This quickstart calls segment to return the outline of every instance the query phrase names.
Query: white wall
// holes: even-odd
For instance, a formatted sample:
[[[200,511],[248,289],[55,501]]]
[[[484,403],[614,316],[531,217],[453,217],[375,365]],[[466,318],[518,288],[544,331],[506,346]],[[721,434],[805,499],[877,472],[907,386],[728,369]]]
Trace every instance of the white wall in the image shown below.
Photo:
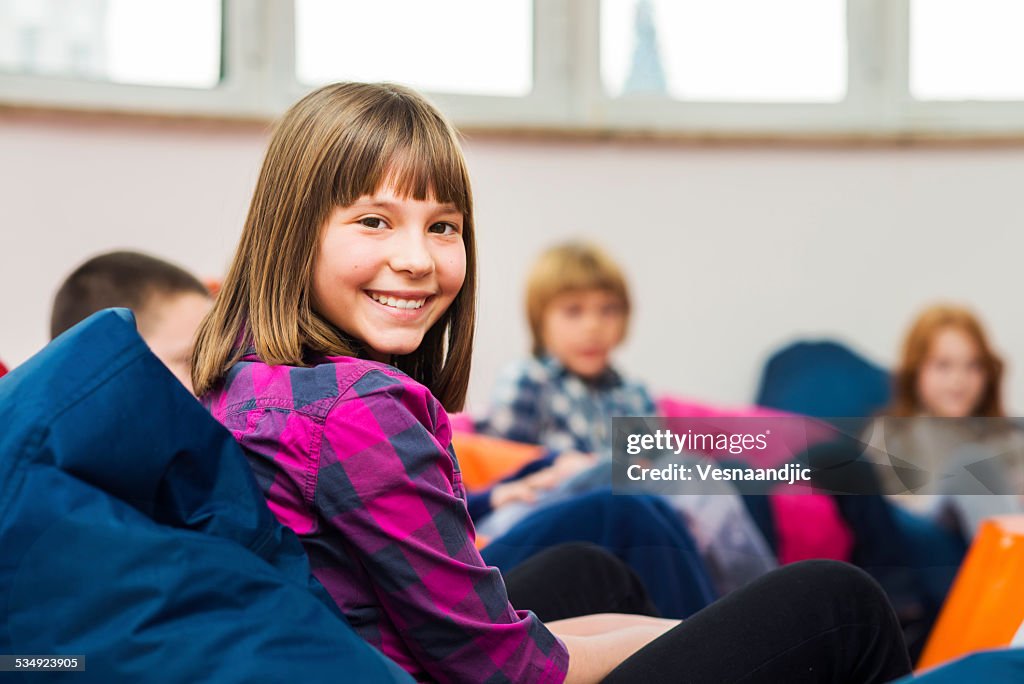
[[[1024,205],[1018,200],[1024,172],[1024,147],[967,149],[702,147],[649,143],[523,141],[475,135],[466,143],[477,202],[481,273],[479,328],[470,405],[480,406],[500,365],[529,348],[520,297],[524,271],[539,248],[569,236],[589,236],[610,248],[631,274],[637,306],[632,337],[620,354],[621,365],[659,389],[729,404],[751,399],[762,362],[770,349],[796,336],[826,335],[840,338],[881,363],[891,362],[907,321],[919,307],[940,297],[973,303],[979,310],[1010,363],[1008,404],[1014,409],[1024,409],[1024,321],[1016,277],[1024,248]],[[138,248],[169,258],[205,276],[218,275],[227,263],[237,238],[266,140],[265,132],[253,129],[34,117],[9,113],[0,118],[0,204],[3,220],[0,230],[0,357],[10,365],[20,363],[46,342],[50,298],[63,276],[86,256],[116,247]]]

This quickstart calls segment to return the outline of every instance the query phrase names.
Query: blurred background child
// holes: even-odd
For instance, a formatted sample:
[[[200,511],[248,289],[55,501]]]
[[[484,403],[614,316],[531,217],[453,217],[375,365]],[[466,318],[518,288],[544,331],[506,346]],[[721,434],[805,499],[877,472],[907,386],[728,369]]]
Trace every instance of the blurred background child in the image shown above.
[[[117,251],[98,255],[89,259],[76,268],[61,284],[54,298],[51,315],[50,336],[55,337],[90,315],[105,308],[122,307],[133,310],[140,334],[154,353],[191,392],[191,357],[195,332],[211,305],[211,297],[206,287],[194,276],[178,266],[153,256],[133,251]]]
[[[482,534],[496,536],[506,533],[536,507],[611,485],[611,426],[613,417],[655,416],[658,410],[645,384],[626,378],[612,363],[612,355],[626,338],[631,302],[627,281],[620,267],[600,247],[584,242],[569,242],[552,247],[540,255],[529,274],[526,287],[526,311],[532,338],[531,356],[510,364],[501,376],[487,415],[476,422],[477,431],[515,441],[543,445],[560,454],[554,463],[569,461],[560,473],[566,484],[535,502],[510,503],[478,525]],[[736,492],[728,483],[718,482],[718,492],[667,497],[694,537],[720,593],[726,594],[776,566],[774,557]]]
[[[876,420],[871,427],[870,443],[903,468],[880,467],[883,489],[896,504],[925,515],[951,532],[969,540],[984,517],[1021,511],[1021,466],[1024,462],[1024,434],[1007,419],[1003,406],[1003,363],[978,317],[965,307],[941,304],[923,310],[910,327],[903,344],[899,365],[894,374],[894,396],[885,418]]]
[[[610,419],[615,416],[646,416],[656,414],[653,400],[643,384],[625,378],[612,364],[612,352],[624,342],[628,327],[630,301],[626,280],[619,266],[599,247],[581,242],[570,242],[549,249],[540,256],[528,275],[526,289],[526,310],[532,341],[531,356],[511,364],[503,373],[494,392],[487,417],[478,424],[479,431],[517,441],[538,444],[564,452],[575,451],[583,454],[610,453]]]

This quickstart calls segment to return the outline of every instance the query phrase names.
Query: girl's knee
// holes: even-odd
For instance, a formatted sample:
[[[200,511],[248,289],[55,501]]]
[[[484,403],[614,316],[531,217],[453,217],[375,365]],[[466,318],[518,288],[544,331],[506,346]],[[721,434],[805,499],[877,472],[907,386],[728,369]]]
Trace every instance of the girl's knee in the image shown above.
[[[852,564],[841,561],[822,559],[815,559],[796,562],[782,567],[779,572],[785,574],[790,581],[805,586],[810,589],[823,589],[828,591],[865,592],[881,591],[881,588],[869,574]]]
[[[785,566],[779,570],[788,586],[785,590],[801,596],[805,600],[817,603],[841,604],[862,613],[875,613],[875,619],[887,619],[892,610],[884,591],[877,581],[860,568],[845,562],[830,560],[808,560]]]

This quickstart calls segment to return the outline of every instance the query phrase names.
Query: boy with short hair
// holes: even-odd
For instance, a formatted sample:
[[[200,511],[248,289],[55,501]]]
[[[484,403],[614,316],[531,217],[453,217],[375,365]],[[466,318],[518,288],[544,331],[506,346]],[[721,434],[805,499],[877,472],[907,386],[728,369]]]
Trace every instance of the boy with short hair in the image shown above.
[[[211,298],[208,290],[197,278],[180,267],[150,255],[129,251],[116,251],[95,256],[79,266],[66,278],[55,295],[51,318],[51,339],[97,311],[112,307],[130,308],[135,315],[139,332],[153,352],[191,392],[192,388],[190,374],[193,339],[199,324],[211,306]]]
[[[612,416],[650,416],[656,413],[654,402],[643,384],[627,380],[611,366],[611,354],[625,339],[631,306],[626,280],[617,264],[598,247],[582,242],[569,242],[546,251],[535,264],[527,281],[526,310],[532,337],[532,357],[513,364],[501,375],[489,416],[477,426],[479,431],[521,442],[541,444],[553,450],[604,453],[611,447],[610,420]]]
[[[533,340],[532,356],[509,367],[499,381],[489,415],[477,423],[478,431],[521,442],[540,444],[564,455],[598,454],[611,461],[611,418],[617,416],[655,416],[658,411],[645,385],[625,379],[611,364],[611,353],[624,341],[630,313],[630,299],[625,277],[616,263],[602,249],[588,243],[572,242],[554,247],[543,253],[529,274],[526,297],[527,316]],[[667,502],[679,513],[693,535],[722,595],[744,584],[774,567],[776,559],[730,483],[716,483],[717,494],[668,497]],[[533,507],[521,504],[498,511],[477,528],[481,534],[499,536],[520,521]],[[611,472],[606,462],[566,485],[556,496],[568,496],[611,485]],[[694,454],[675,457],[696,463]]]

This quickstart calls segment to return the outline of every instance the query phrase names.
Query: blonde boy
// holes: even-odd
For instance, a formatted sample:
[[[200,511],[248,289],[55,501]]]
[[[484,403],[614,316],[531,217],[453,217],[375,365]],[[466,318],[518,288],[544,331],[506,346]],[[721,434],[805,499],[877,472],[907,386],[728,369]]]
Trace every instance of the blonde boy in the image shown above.
[[[526,312],[533,340],[531,357],[511,365],[501,376],[488,417],[477,425],[480,431],[517,441],[540,444],[554,450],[606,454],[610,448],[610,417],[655,415],[655,405],[644,385],[627,380],[611,366],[611,354],[625,339],[630,311],[630,299],[626,280],[617,264],[600,248],[583,242],[569,242],[544,251],[530,272],[526,290]]]

